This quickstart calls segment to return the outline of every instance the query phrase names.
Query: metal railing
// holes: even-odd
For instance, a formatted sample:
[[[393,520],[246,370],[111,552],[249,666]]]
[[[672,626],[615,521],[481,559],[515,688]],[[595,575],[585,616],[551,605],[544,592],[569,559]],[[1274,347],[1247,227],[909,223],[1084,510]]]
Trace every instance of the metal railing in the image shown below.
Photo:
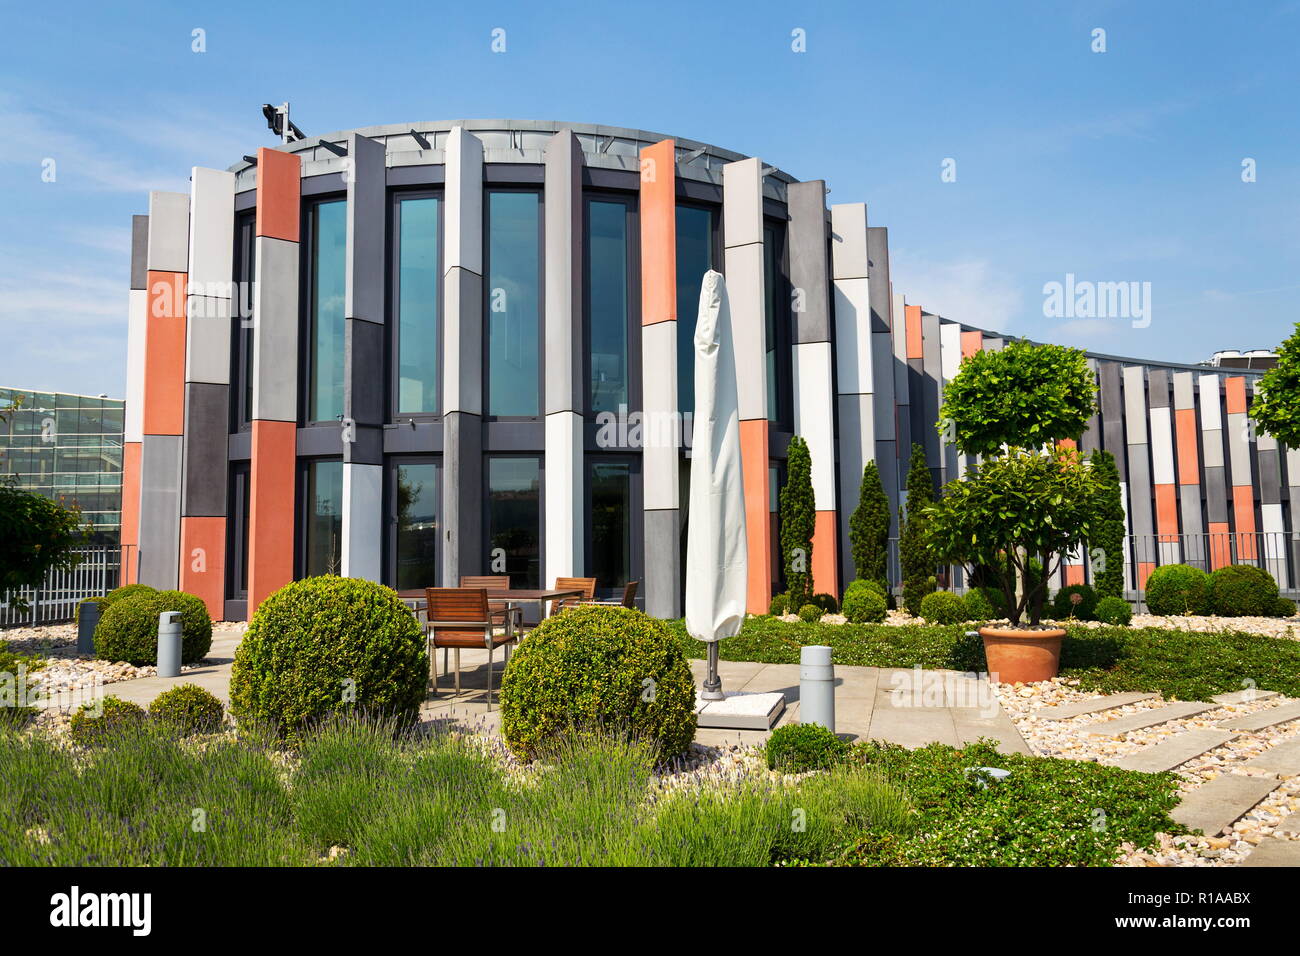
[[[103,595],[118,586],[120,567],[120,553],[118,548],[87,548],[74,551],[79,560],[71,570],[49,572],[38,588],[22,588],[6,602],[0,602],[0,627],[35,626],[68,622],[74,619],[78,603],[88,597]],[[28,606],[20,611],[15,605],[14,597],[21,598]]]

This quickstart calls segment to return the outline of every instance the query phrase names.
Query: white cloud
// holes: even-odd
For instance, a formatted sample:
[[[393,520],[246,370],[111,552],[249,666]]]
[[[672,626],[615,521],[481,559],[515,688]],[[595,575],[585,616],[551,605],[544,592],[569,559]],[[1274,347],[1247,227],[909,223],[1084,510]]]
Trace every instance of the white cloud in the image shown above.
[[[903,291],[909,304],[921,305],[925,310],[952,320],[990,331],[1011,332],[1023,303],[1022,287],[1013,277],[997,270],[987,260],[970,258],[947,261],[936,261],[911,255],[907,249],[891,249],[891,277],[895,291]]]

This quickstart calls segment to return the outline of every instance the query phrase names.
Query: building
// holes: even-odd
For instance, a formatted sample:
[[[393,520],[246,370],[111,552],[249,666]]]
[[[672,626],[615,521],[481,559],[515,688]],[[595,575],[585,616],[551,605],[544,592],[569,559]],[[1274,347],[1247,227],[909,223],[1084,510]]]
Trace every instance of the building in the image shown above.
[[[89,540],[92,545],[115,548],[119,545],[121,524],[124,406],[123,399],[0,387],[0,411],[18,405],[0,420],[0,476],[16,479],[17,486],[70,506],[76,505],[93,529]]]
[[[774,504],[790,436],[801,433],[810,445],[817,514],[813,567],[817,590],[838,593],[852,572],[847,530],[865,461],[875,458],[894,502],[915,441],[924,445],[936,483],[960,476],[967,463],[935,430],[942,387],[970,352],[1002,347],[1003,337],[929,312],[890,284],[888,229],[870,223],[865,202],[828,204],[822,180],[800,181],[760,160],[706,144],[614,127],[522,121],[470,121],[373,127],[261,149],[225,171],[194,169],[189,193],[154,193],[134,223],[123,526],[132,577],[201,594],[215,615],[238,619],[293,577],[330,572],[376,579],[404,589],[457,581],[458,575],[507,571],[522,585],[589,571],[606,589],[636,578],[650,614],[681,614],[693,382],[690,346],[700,279],[709,267],[726,274],[736,333],[750,573],[749,608],[764,611],[780,577]],[[1256,372],[1094,355],[1101,409],[1079,443],[1116,452],[1124,480],[1130,532],[1129,587],[1138,589],[1156,562],[1266,560],[1287,588],[1295,586],[1289,531],[1300,494],[1300,461],[1249,430],[1245,414]],[[1060,574],[1062,581],[1087,577],[1082,557]]]

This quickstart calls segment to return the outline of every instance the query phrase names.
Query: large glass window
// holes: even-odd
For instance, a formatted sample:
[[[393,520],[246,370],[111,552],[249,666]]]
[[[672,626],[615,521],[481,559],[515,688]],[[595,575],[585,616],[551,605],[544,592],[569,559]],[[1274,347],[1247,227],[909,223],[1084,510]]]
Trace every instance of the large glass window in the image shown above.
[[[537,457],[494,456],[488,458],[488,503],[487,528],[489,551],[486,563],[493,573],[508,573],[513,587],[540,588],[541,466]],[[504,558],[504,572],[497,561]]]
[[[767,417],[769,421],[776,422],[780,420],[780,381],[777,358],[781,344],[778,322],[782,303],[780,298],[783,294],[781,261],[775,229],[768,225],[764,228],[765,314]]]
[[[343,414],[343,378],[345,335],[346,205],[343,199],[315,204],[311,207],[310,230],[310,284],[309,288],[310,332],[309,374],[306,419],[310,421],[327,421],[337,419]]]
[[[227,597],[234,599],[246,598],[248,587],[248,535],[250,475],[250,462],[234,462],[230,468],[228,492],[227,555],[226,568],[227,580],[226,589]]]
[[[393,540],[393,584],[397,590],[434,587],[437,580],[437,544],[439,525],[439,467],[434,461],[401,462],[392,468]]]
[[[339,574],[341,570],[342,538],[342,497],[343,463],[337,460],[309,461],[304,467],[303,494],[303,576]]]
[[[694,333],[703,275],[714,266],[713,241],[714,214],[712,210],[700,207],[677,205],[676,210],[676,289],[678,349],[678,404],[680,412],[689,412],[694,410]]]
[[[488,275],[486,298],[488,337],[488,415],[506,417],[536,417],[539,413],[541,360],[539,342],[541,307],[541,196],[536,192],[492,191],[488,193],[487,229]]]
[[[629,289],[628,259],[629,211],[626,204],[618,201],[593,200],[588,203],[587,290],[589,357],[588,375],[590,412],[616,411],[629,404],[628,345],[628,311]]]
[[[633,529],[632,468],[631,463],[595,461],[588,465],[589,492],[590,544],[588,559],[588,573],[596,577],[598,588],[616,588],[626,584],[632,577]]]
[[[400,198],[396,208],[397,248],[395,256],[398,270],[395,310],[397,318],[397,363],[398,375],[396,409],[398,414],[436,414],[439,409],[439,380],[438,325],[440,290],[439,237],[440,202],[437,197]]]

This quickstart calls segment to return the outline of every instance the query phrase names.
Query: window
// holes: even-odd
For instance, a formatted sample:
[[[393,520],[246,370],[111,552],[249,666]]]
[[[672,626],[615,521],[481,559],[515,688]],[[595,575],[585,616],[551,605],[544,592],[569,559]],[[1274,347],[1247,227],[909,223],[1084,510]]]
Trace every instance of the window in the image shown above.
[[[397,590],[425,588],[436,585],[440,500],[439,464],[431,460],[397,461],[390,469],[390,499],[392,516],[390,550],[392,573],[390,579]]]
[[[703,276],[710,269],[714,268],[714,212],[710,209],[678,204],[676,208],[676,290],[678,350],[678,405],[681,412],[691,412],[694,408],[694,333]]]
[[[314,460],[303,464],[302,491],[302,537],[301,568],[303,577],[341,573],[342,523],[342,493],[343,465],[340,460]]]
[[[440,408],[439,388],[440,241],[439,237],[440,199],[431,195],[398,198],[394,210],[397,272],[395,296],[397,376],[395,410],[397,414],[437,414]]]
[[[791,358],[789,297],[786,284],[783,249],[784,232],[771,225],[764,227],[765,316],[767,417],[773,423],[783,423],[788,421],[785,398],[788,393],[790,363],[781,358]]]
[[[235,227],[234,282],[232,293],[232,331],[233,339],[232,358],[231,431],[249,428],[252,417],[253,397],[253,351],[254,345],[252,319],[253,299],[252,291],[255,278],[255,214],[249,211],[238,216]]]
[[[489,551],[485,562],[492,573],[508,573],[513,587],[540,588],[541,464],[538,457],[493,456],[488,458],[487,530]]]
[[[309,284],[308,289],[309,323],[308,381],[306,408],[306,422],[336,421],[343,415],[343,379],[345,338],[346,202],[341,199],[313,204],[309,219]]]
[[[244,461],[231,463],[228,490],[228,504],[226,584],[226,596],[231,599],[246,599],[248,588],[248,542],[250,463]]]
[[[589,384],[588,403],[590,412],[618,412],[620,407],[630,405],[629,388],[629,260],[630,208],[625,202],[610,200],[590,200],[587,204],[587,245],[586,291],[588,358],[587,379]]]
[[[541,196],[535,192],[493,190],[488,193],[487,226],[487,270],[486,303],[487,317],[488,415],[500,417],[535,417],[539,415],[541,354],[538,346],[541,317]]]
[[[587,561],[588,574],[597,577],[597,587],[603,589],[620,588],[635,577],[634,556],[638,550],[639,535],[634,535],[635,519],[641,512],[633,498],[633,480],[634,464],[629,461],[612,461],[596,460],[588,463],[588,494],[589,534]]]

